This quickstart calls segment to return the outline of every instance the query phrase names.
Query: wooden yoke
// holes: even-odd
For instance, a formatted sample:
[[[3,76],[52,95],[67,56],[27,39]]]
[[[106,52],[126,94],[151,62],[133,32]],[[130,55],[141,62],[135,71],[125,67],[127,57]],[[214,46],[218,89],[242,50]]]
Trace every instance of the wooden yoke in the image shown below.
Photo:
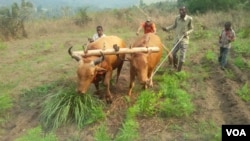
[[[83,51],[74,51],[71,53],[77,56],[86,56],[101,55],[101,51],[104,55],[108,55],[125,54],[129,54],[138,52],[149,53],[147,52],[153,53],[158,52],[160,51],[159,47],[134,47],[130,48],[119,48],[119,50],[118,51],[113,48],[98,49],[92,50],[88,50],[87,52]]]

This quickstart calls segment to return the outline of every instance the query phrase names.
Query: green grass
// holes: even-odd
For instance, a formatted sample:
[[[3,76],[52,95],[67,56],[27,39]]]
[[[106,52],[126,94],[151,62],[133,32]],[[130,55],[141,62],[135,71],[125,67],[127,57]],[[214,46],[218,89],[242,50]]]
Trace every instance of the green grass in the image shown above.
[[[12,100],[10,96],[7,94],[1,94],[0,97],[0,115],[3,115],[6,111],[7,110],[11,108],[13,104],[12,105]]]
[[[32,129],[29,129],[26,134],[14,140],[17,141],[56,141],[58,140],[55,134],[53,133],[49,133],[47,134],[43,133],[43,132],[40,126],[36,127]]]
[[[61,125],[74,122],[79,128],[82,128],[87,125],[95,122],[105,117],[105,115],[103,111],[103,105],[102,101],[95,97],[89,94],[82,95],[78,95],[75,91],[75,86],[72,86],[72,85],[67,87],[60,90],[53,94],[50,94],[46,100],[43,104],[43,109],[41,115],[41,122],[43,126],[46,130],[52,130],[60,127]]]
[[[95,141],[111,141],[111,138],[107,131],[107,128],[105,124],[101,124],[98,128],[94,134],[94,137]]]
[[[245,83],[237,92],[238,96],[244,101],[246,102],[250,101],[250,88],[249,88],[247,83]]]
[[[220,141],[221,139],[221,126],[217,126],[214,121],[210,120],[206,121],[193,121],[189,119],[188,120],[190,121],[179,124],[181,123],[176,123],[170,124],[168,128],[172,133],[177,134],[181,137],[183,138],[181,140],[193,141],[197,140],[204,141]],[[185,126],[182,125],[184,124]],[[181,136],[180,135],[181,133]]]
[[[138,129],[139,131],[139,125],[134,118],[126,118],[122,125],[122,129],[121,127],[115,139],[115,141],[127,141],[131,140],[131,141],[133,140],[134,141],[138,139],[139,138],[139,134]]]
[[[47,40],[44,41],[36,42],[32,44],[33,48],[37,49],[38,50],[47,50],[51,48],[52,44],[52,42]]]
[[[210,121],[201,121],[197,123],[192,124],[191,127],[193,128],[197,135],[200,135],[199,140],[210,141],[220,141],[221,139],[221,127],[218,127],[213,121],[209,120]]]
[[[239,37],[244,39],[249,37],[250,35],[250,27],[243,27],[245,28],[241,28],[238,34]]]
[[[194,106],[191,100],[191,96],[184,90],[180,88],[180,86],[182,83],[182,81],[188,78],[188,76],[185,72],[181,72],[174,75],[168,76],[164,76],[164,81],[160,83],[161,87],[161,91],[163,92],[164,99],[160,104],[159,110],[162,116],[167,117],[176,117],[189,116],[194,110]]]
[[[9,94],[5,93],[7,94],[2,93],[0,96],[0,125],[6,122],[7,122],[7,121],[9,114],[5,113],[11,108],[12,108],[13,105],[12,100],[12,99]]]
[[[0,50],[5,50],[3,49],[7,48],[7,45],[0,41]]]
[[[153,116],[157,113],[157,107],[156,107],[161,95],[159,94],[157,94],[151,91],[142,91],[141,93],[140,91],[139,97],[138,97],[135,105],[133,106],[138,107],[137,115],[148,117]]]
[[[236,77],[232,70],[227,69],[226,71],[225,69],[225,76],[230,79],[235,79]]]
[[[245,62],[244,61],[242,57],[243,56],[239,56],[234,59],[234,63],[237,67],[241,69],[246,68]]]
[[[87,125],[95,122],[102,119],[105,115],[103,111],[104,103],[100,99],[93,96],[89,94],[81,95],[77,94],[75,90],[75,84],[69,81],[63,80],[59,80],[57,81],[42,85],[32,89],[24,91],[21,97],[21,106],[24,106],[26,108],[33,108],[41,105],[42,109],[40,117],[40,121],[42,126],[45,131],[49,131],[54,130],[58,128],[63,124],[72,123],[76,124],[77,127],[82,128]]]
[[[196,26],[196,30],[194,30],[194,33],[193,31],[191,38],[192,36],[192,40],[195,39],[195,40],[202,39],[207,38],[205,39],[213,37],[213,32],[212,32],[209,30],[204,30],[201,24],[196,24],[198,25],[194,25]]]
[[[167,117],[183,117],[188,116],[194,111],[194,107],[191,100],[191,96],[186,92],[180,89],[177,89],[174,94],[168,95],[167,95],[165,100],[161,103],[160,108],[160,109],[162,116]]]
[[[208,50],[205,55],[205,59],[209,62],[214,63],[217,61],[217,56],[215,52],[211,50]]]
[[[232,43],[232,48],[237,54],[246,56],[250,54],[250,49],[249,47],[250,41],[245,39],[239,38],[238,38],[235,40],[236,41]]]

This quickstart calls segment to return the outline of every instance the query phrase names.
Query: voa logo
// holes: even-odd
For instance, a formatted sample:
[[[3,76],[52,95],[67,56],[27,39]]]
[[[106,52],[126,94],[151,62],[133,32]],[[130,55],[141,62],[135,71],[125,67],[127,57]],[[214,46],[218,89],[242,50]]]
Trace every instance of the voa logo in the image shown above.
[[[234,135],[232,136],[246,136],[246,133],[244,129],[238,130],[240,129],[226,129],[226,131],[228,136]]]

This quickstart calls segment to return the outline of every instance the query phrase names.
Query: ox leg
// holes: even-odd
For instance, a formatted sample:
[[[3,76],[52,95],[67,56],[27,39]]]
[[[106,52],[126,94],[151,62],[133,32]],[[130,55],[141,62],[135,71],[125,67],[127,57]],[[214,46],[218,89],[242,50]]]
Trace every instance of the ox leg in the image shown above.
[[[95,94],[101,97],[100,95],[99,82],[95,82],[94,84],[96,89],[96,93]]]
[[[130,70],[130,83],[129,87],[128,96],[131,96],[132,92],[132,90],[135,84],[134,85],[135,79],[135,75],[133,70]]]
[[[110,91],[110,80],[112,76],[112,71],[108,71],[105,76],[104,83],[104,84],[106,88],[106,93],[105,98],[107,102],[108,103],[112,103],[112,95]]]
[[[99,90],[99,82],[94,82],[95,87],[98,92]]]
[[[148,72],[148,76],[149,80],[148,81],[148,85],[149,87],[153,87],[152,74],[152,69],[149,69]]]

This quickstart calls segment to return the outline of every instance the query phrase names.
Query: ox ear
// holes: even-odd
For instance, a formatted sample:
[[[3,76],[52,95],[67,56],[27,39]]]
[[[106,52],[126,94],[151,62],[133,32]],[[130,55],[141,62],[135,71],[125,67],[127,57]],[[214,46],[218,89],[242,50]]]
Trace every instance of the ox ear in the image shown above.
[[[97,71],[105,71],[106,73],[107,70],[101,67],[97,66],[95,67]]]

